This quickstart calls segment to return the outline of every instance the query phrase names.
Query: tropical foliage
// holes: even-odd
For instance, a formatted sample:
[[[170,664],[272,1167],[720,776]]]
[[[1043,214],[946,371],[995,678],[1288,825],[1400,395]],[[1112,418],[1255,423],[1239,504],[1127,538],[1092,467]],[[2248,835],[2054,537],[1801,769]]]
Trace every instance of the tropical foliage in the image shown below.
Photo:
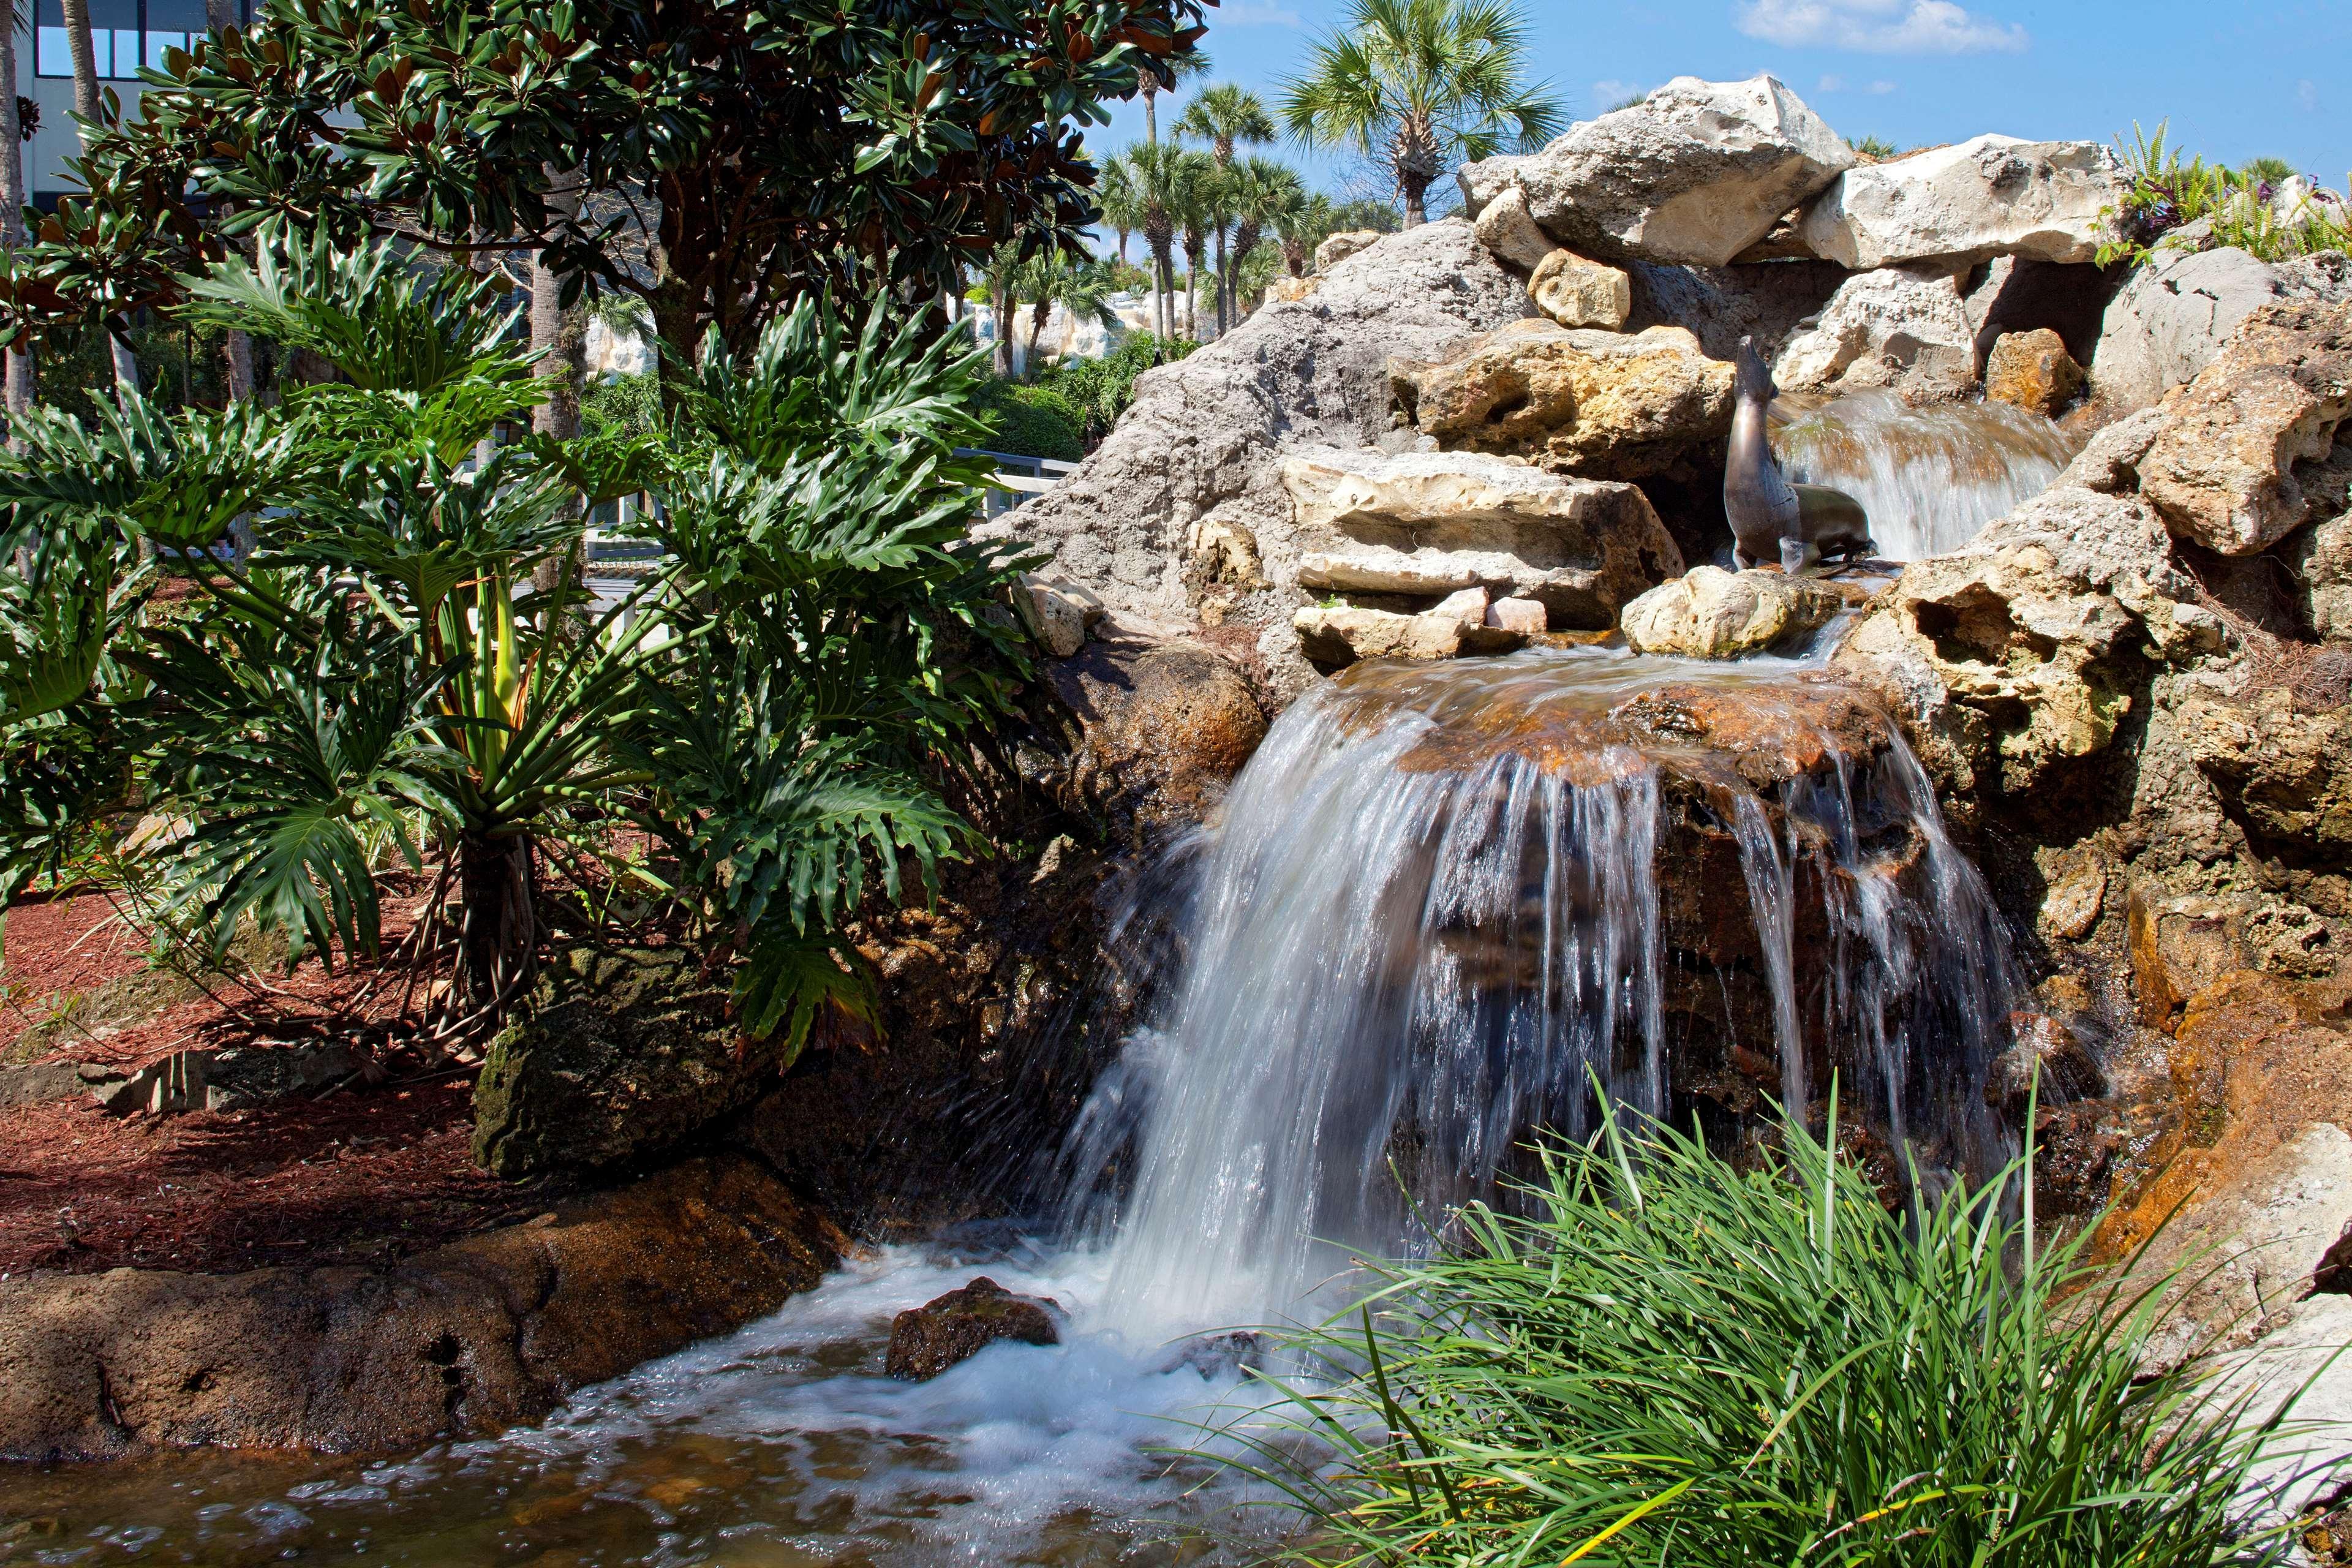
[[[2278,1415],[2249,1422],[2245,1396],[2217,1395],[2210,1363],[2151,1363],[2141,1356],[2165,1281],[2088,1267],[2080,1242],[2049,1247],[2007,1203],[2028,1184],[2003,1181],[1891,1211],[1864,1173],[1797,1128],[1752,1169],[1664,1128],[1640,1137],[1612,1123],[1591,1145],[1550,1145],[1523,1215],[1472,1205],[1456,1218],[1444,1256],[1387,1269],[1384,1289],[1304,1347],[1347,1373],[1336,1389],[1298,1391],[1303,1425],[1341,1454],[1336,1470],[1300,1468],[1303,1432],[1278,1433],[1263,1443],[1264,1469],[1323,1515],[1298,1559],[1317,1563],[1580,1563],[1591,1568],[1744,1568],[1759,1563],[1921,1568],[2172,1568],[2280,1561],[2284,1541],[2240,1536],[2257,1446],[2280,1433]]]
[[[86,419],[42,408],[16,420],[0,488],[24,573],[0,580],[0,857],[11,895],[99,838],[115,838],[164,891],[173,924],[221,954],[246,927],[284,936],[289,963],[382,954],[384,874],[405,867],[428,890],[401,956],[446,980],[429,1022],[444,1037],[482,1026],[523,994],[543,946],[554,883],[677,900],[720,954],[735,952],[744,1027],[801,1040],[825,1006],[862,1005],[856,962],[835,933],[871,887],[898,898],[972,842],[934,776],[955,739],[1005,710],[1023,660],[1000,604],[1012,560],[962,540],[982,472],[952,454],[985,430],[971,406],[981,371],[961,340],[877,307],[852,320],[805,296],[736,353],[714,326],[674,415],[653,434],[604,420],[575,440],[497,438],[520,428],[544,389],[478,276],[324,226],[263,233],[253,261],[233,258],[180,281],[187,316],[319,355],[335,379],[288,388],[280,405],[163,415],[131,393]],[[593,602],[579,585],[584,526],[578,502],[647,489],[661,500],[647,524],[668,556],[661,573],[620,603]],[[241,561],[216,549],[231,524],[268,506],[259,552]],[[158,562],[191,574],[194,595],[166,604],[157,592]],[[164,830],[120,836],[141,815]]]
[[[2352,248],[2352,213],[2340,199],[2330,200],[2280,159],[2253,160],[2238,169],[2206,163],[2200,155],[2184,159],[2162,123],[2151,136],[2136,124],[2129,142],[2118,135],[2116,144],[2126,166],[2129,184],[2119,206],[2106,210],[2116,234],[2098,252],[2100,264],[2146,262],[2157,250],[2236,247],[2273,262],[2325,251]]]
[[[1428,188],[1457,164],[1510,150],[1532,150],[1555,136],[1564,121],[1563,110],[1546,84],[1528,80],[1528,44],[1520,9],[1509,0],[1351,0],[1344,25],[1313,47],[1306,70],[1286,86],[1280,113],[1289,132],[1308,144],[1350,150],[1376,163],[1402,199],[1408,226],[1425,221]]]

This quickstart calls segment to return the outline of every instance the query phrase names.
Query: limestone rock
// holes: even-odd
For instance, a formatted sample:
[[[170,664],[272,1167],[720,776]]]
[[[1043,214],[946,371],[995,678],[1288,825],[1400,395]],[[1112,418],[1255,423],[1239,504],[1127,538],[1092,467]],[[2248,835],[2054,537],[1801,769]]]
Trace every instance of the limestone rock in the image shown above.
[[[1633,306],[1627,326],[1635,331],[1656,325],[1679,326],[1695,333],[1709,359],[1735,362],[1742,339],[1753,339],[1760,354],[1770,363],[1789,339],[1808,328],[1851,275],[1831,262],[1795,262],[1764,266],[1703,268],[1627,263]]]
[[[604,1168],[660,1152],[751,1100],[786,1063],[776,1040],[749,1041],[730,1019],[726,982],[704,978],[696,956],[686,948],[578,948],[557,954],[547,966],[527,1015],[508,1026],[489,1044],[475,1090],[474,1159],[493,1173],[510,1179],[555,1170]]]
[[[2307,595],[2307,617],[2314,631],[2324,640],[2336,644],[2352,643],[2352,510],[2311,525],[2298,543],[2292,562]]]
[[[2290,691],[2273,686],[2246,704],[2193,696],[2180,706],[2180,718],[2188,752],[2221,795],[2226,810],[2259,839],[2340,858],[2352,847],[2352,712],[2341,707],[2324,713],[2299,712]]]
[[[2175,533],[2226,555],[2252,554],[2283,539],[2307,520],[2312,501],[2294,472],[2296,463],[2327,458],[2338,426],[2352,414],[2352,305],[2298,300],[2265,306],[2250,316],[2227,348],[2166,406],[2167,421],[2139,468],[2142,492],[2155,504]]]
[[[1283,302],[1297,302],[1307,299],[1314,292],[1319,282],[1319,276],[1310,275],[1304,277],[1278,277],[1266,286],[1261,297],[1261,306]]]
[[[121,1268],[95,1277],[37,1272],[0,1283],[0,1458],[49,1461],[204,1446],[348,1454],[414,1449],[436,1438],[490,1432],[545,1416],[575,1390],[770,1313],[837,1265],[847,1240],[754,1160],[730,1156],[692,1161],[621,1190],[564,1202],[539,1219],[465,1238],[383,1267],[275,1268],[216,1276]]]
[[[1834,587],[1812,580],[1764,571],[1728,572],[1711,565],[1701,565],[1637,598],[1624,612],[1622,626],[1629,644],[1637,653],[1726,659],[1767,651],[1828,623],[1848,602]]]
[[[89,1095],[103,1095],[127,1080],[125,1072],[105,1064],[66,1060],[0,1068],[0,1110]]]
[[[1022,624],[1044,652],[1055,658],[1069,657],[1084,645],[1088,632],[1105,613],[1100,600],[1083,588],[1025,574],[1013,589],[1013,605]]]
[[[1349,605],[1309,605],[1296,611],[1293,623],[1306,656],[1319,666],[1338,668],[1365,658],[1391,657],[1422,660],[1449,659],[1465,653],[1465,623],[1455,615],[1431,613],[1413,615]]]
[[[2043,328],[2031,331],[2005,333],[1996,341],[1986,367],[1985,396],[2052,417],[2074,398],[2084,384],[2084,373],[2068,353],[2063,339],[2053,330]]]
[[[1541,634],[1549,629],[1547,608],[1538,601],[1526,598],[1506,598],[1495,602],[1488,606],[1485,616],[1486,626],[1515,632],[1523,637]]]
[[[2242,956],[2231,930],[2231,910],[2221,901],[2190,895],[2169,895],[2142,884],[2133,888],[2126,903],[2126,938],[2138,1020],[2147,1027],[2170,1032],[2179,1026],[2188,1003],[2240,966]]]
[[[902,1311],[895,1318],[885,1365],[887,1375],[908,1381],[924,1381],[936,1376],[1001,1340],[1044,1346],[1061,1342],[1057,1321],[1064,1314],[1052,1298],[1034,1298],[1013,1294],[986,1277],[979,1277],[961,1289],[943,1294],[920,1308]]]
[[[2352,268],[2342,256],[2317,256],[2272,267],[2242,249],[2221,248],[2201,251],[2166,248],[2137,269],[2107,307],[2091,363],[2093,385],[2100,396],[2120,408],[2136,409],[2152,405],[2175,387],[2188,384],[2210,364],[2247,318],[2260,308],[2287,299],[2352,300]]]
[[[1474,227],[1477,239],[1506,264],[1526,272],[1535,272],[1551,253],[1555,245],[1529,215],[1524,193],[1514,187],[1507,189],[1477,215]]]
[[[1314,270],[1318,275],[1328,274],[1340,263],[1370,248],[1383,237],[1379,230],[1365,229],[1339,232],[1328,237],[1318,246],[1314,258]]]
[[[1294,583],[1297,552],[1276,468],[1285,446],[1368,444],[1390,430],[1389,357],[1435,358],[1529,311],[1525,281],[1496,262],[1460,220],[1440,220],[1390,237],[1333,267],[1305,300],[1272,303],[1185,360],[1148,372],[1139,382],[1135,404],[1103,444],[1057,486],[984,528],[1052,551],[1051,576],[1097,594],[1114,614],[1168,621],[1191,613],[1198,580],[1193,571],[1194,528],[1212,521],[1247,529],[1255,539],[1264,578],[1278,590]]]
[[[1622,605],[1682,569],[1682,556],[1646,498],[1632,484],[1562,477],[1511,458],[1469,452],[1412,453],[1394,457],[1318,448],[1286,459],[1281,477],[1294,504],[1297,536],[1324,544],[1300,556],[1297,581],[1307,590],[1427,595],[1475,585],[1541,603],[1554,629],[1612,627]]]
[[[1923,266],[1889,268],[1852,277],[1825,304],[1815,325],[1789,338],[1774,365],[1775,381],[1786,391],[1891,389],[1915,399],[1948,399],[1966,395],[1976,384],[1973,335],[1962,306],[1958,274],[1948,268]]]
[[[1765,237],[1782,216],[1821,190],[1854,161],[1851,149],[1787,88],[1768,75],[1744,81],[1717,83],[1680,77],[1649,95],[1643,103],[1580,123],[1538,153],[1468,164],[1459,175],[1468,212],[1477,215],[1509,188],[1521,190],[1535,221],[1559,242],[1587,255],[1720,267]]]
[[[1415,427],[1449,448],[1530,455],[1565,471],[1598,478],[1633,479],[1663,471],[1690,449],[1727,436],[1730,422],[1732,366],[1706,358],[1692,332],[1661,326],[1631,335],[1563,328],[1549,320],[1528,320],[1488,334],[1442,361],[1392,360],[1391,383],[1400,408]]]
[[[2068,263],[2090,262],[2108,233],[2102,211],[2118,206],[2126,187],[2126,174],[2112,150],[2095,142],[2033,142],[1998,134],[1876,164],[1848,169],[1811,205],[1799,222],[1800,236],[1813,254],[1861,271],[1914,261],[1975,262],[2003,255]]]
[[[2166,422],[2162,412],[2152,408],[2131,414],[2096,433],[2053,484],[2053,488],[2079,488],[2105,494],[2128,494],[2138,489],[2138,468]]]
[[[1246,592],[1264,585],[1263,565],[1255,534],[1244,523],[1220,519],[1209,519],[1197,526],[1193,542],[1193,555],[1209,580],[1231,584]]]
[[[1566,250],[1552,250],[1535,267],[1529,286],[1530,298],[1543,314],[1564,327],[1622,331],[1632,310],[1631,279],[1622,269],[1587,260]]]
[[[2138,500],[2063,486],[2045,492],[1985,529],[1957,552],[1912,563],[1845,640],[1834,661],[1842,669],[1880,686],[1901,716],[1915,747],[1948,791],[2015,795],[2028,790],[2065,763],[2105,751],[2130,709],[2144,674],[2145,643],[2173,636],[2193,587],[2172,563],[2163,523]]]

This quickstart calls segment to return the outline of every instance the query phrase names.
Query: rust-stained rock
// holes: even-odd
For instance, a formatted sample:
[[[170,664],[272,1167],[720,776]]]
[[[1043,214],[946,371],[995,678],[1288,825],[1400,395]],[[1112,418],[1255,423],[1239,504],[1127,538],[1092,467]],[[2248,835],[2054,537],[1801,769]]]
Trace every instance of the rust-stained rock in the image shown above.
[[[1070,764],[1061,786],[1076,803],[1110,816],[1120,838],[1156,838],[1200,822],[1214,806],[1265,736],[1267,720],[1239,668],[1200,643],[1112,637],[1089,642],[1076,656],[1055,662],[1045,670],[1069,746]]]
[[[1662,472],[1689,450],[1727,436],[1731,416],[1731,365],[1706,358],[1694,334],[1680,327],[1654,327],[1633,334],[1565,328],[1545,318],[1514,322],[1438,361],[1391,360],[1391,387],[1404,419],[1447,448],[1529,456],[1562,471],[1595,478],[1631,479]]]
[[[921,1307],[902,1311],[895,1318],[886,1362],[887,1375],[908,1381],[924,1381],[936,1376],[1001,1340],[1042,1346],[1061,1342],[1057,1321],[1064,1315],[1055,1300],[1013,1294],[984,1276],[939,1297]]]
[[[2126,939],[2140,1021],[2148,1027],[2172,1031],[2189,1000],[2239,965],[2241,954],[2230,929],[2230,910],[2219,901],[2189,896],[2167,897],[2147,888],[2134,888],[2126,907]]]
[[[215,1277],[123,1268],[95,1276],[34,1275],[0,1283],[0,1458],[101,1458],[194,1445],[352,1453],[414,1447],[436,1437],[488,1432],[545,1415],[573,1390],[769,1312],[836,1264],[843,1237],[752,1161],[732,1156],[693,1161],[618,1191],[568,1202],[540,1220],[467,1238],[385,1268],[269,1268]]]
[[[1985,396],[2054,418],[2080,393],[2085,374],[2069,353],[2063,339],[2053,330],[2043,328],[2029,331],[2005,333],[1996,341],[1985,368]]]
[[[2220,356],[2164,406],[2165,423],[2140,468],[2141,489],[2175,533],[2226,555],[2250,554],[2277,542],[2309,519],[2311,500],[2294,472],[2297,464],[2327,458],[2337,428],[2352,412],[2352,302],[2332,305],[2302,299],[2268,306],[2252,314]]]
[[[2339,856],[2352,847],[2352,716],[2342,706],[2319,714],[2300,711],[2291,691],[2274,687],[2258,693],[2251,702],[2235,702],[2192,695],[2178,708],[2185,748],[2221,795],[2225,809],[2259,839]]]

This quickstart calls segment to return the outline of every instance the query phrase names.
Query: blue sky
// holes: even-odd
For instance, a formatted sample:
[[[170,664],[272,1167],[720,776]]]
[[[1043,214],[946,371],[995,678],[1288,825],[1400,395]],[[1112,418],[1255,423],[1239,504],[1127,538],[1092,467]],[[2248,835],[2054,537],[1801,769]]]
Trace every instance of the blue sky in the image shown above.
[[[2233,163],[2256,155],[2283,156],[2341,190],[2352,163],[2352,0],[1658,0],[1643,5],[1525,0],[1538,70],[1558,89],[1571,116],[1582,118],[1679,74],[1727,79],[1770,70],[1851,139],[1874,134],[1901,146],[1957,141],[1980,132],[2102,140],[2168,119],[2177,144]],[[1209,13],[1213,79],[1238,80],[1273,99],[1280,80],[1301,66],[1312,40],[1344,18],[1347,0],[1226,0]],[[1141,136],[1141,107],[1127,103],[1088,142],[1111,152]],[[1293,146],[1278,153],[1336,189],[1344,170]],[[1163,133],[1172,111],[1161,98]]]

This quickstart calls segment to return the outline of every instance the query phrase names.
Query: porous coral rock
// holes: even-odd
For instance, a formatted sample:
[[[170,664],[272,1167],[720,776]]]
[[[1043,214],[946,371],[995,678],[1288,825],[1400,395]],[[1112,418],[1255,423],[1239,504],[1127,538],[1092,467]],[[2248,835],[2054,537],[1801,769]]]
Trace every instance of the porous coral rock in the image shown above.
[[[1975,262],[1999,256],[2019,256],[2053,262],[2090,262],[2109,234],[2109,213],[2121,204],[2126,176],[2114,152],[2096,142],[2037,142],[1990,133],[1957,144],[1844,172],[1810,205],[1798,223],[1799,235],[1812,254],[1859,270],[1912,262]]]
[[[1566,249],[1551,250],[1535,268],[1529,285],[1530,297],[1542,314],[1564,327],[1619,331],[1624,327],[1633,308],[1630,276],[1621,268],[1585,259]]]

